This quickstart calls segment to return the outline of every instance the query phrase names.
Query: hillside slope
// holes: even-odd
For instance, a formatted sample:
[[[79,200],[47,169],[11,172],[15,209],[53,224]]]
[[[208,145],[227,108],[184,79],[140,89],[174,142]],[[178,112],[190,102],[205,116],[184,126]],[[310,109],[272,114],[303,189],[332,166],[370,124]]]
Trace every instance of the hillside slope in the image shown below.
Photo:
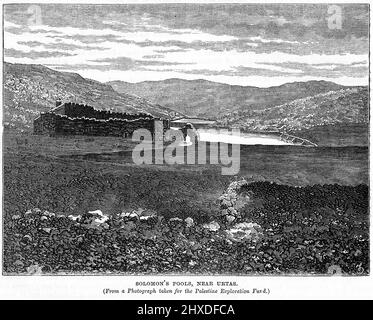
[[[236,111],[223,116],[217,121],[218,125],[226,127],[239,127],[244,130],[255,131],[278,130],[282,132],[287,132],[310,140],[320,145],[332,145],[336,146],[347,145],[368,145],[369,103],[369,93],[367,87],[354,87],[320,94],[314,96],[296,100],[274,107],[258,110]]]
[[[141,96],[154,103],[160,104],[191,116],[195,116],[211,118],[216,118],[232,111],[260,109],[278,105],[297,99],[330,91],[340,90],[345,87],[332,82],[320,81],[297,82],[289,83],[277,87],[261,88],[250,86],[236,86],[202,80],[193,80],[170,79],[162,81],[149,81],[137,83],[129,83],[121,81],[116,81],[108,82],[115,90],[121,93],[124,92]]]
[[[55,106],[55,101],[59,99],[65,101],[69,101],[87,104],[99,109],[112,110],[123,112],[136,113],[142,112],[149,113],[155,116],[162,116],[167,117],[176,114],[172,110],[153,104],[142,98],[135,96],[114,91],[111,86],[92,80],[86,79],[75,73],[59,72],[40,65],[12,64],[4,62],[4,93],[3,118],[5,128],[28,131],[32,130],[32,122],[39,112],[47,111]]]
[[[355,87],[319,94],[309,97],[296,100],[270,108],[232,112],[219,119],[219,124],[227,126],[238,126],[242,128],[253,130],[267,130],[273,128],[285,131],[289,131],[307,129],[317,126],[328,125],[340,123],[368,123],[368,89],[365,87]]]

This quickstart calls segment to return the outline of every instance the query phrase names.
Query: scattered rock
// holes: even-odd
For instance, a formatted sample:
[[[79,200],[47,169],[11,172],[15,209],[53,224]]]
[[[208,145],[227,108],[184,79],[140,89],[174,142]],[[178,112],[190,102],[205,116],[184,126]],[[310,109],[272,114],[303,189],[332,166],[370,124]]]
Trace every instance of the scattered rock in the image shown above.
[[[197,263],[194,261],[192,260],[189,262],[189,266],[194,267]]]
[[[143,211],[140,217],[140,220],[143,221],[145,220],[146,221],[152,218],[158,217],[157,216],[157,215],[154,211],[148,210],[144,210],[146,211]]]
[[[186,224],[186,227],[190,228],[191,227],[194,225],[194,220],[190,217],[189,217],[184,220]]]
[[[192,223],[192,218],[175,218],[163,220],[148,210],[135,210],[127,214],[109,216],[105,223],[99,223],[106,217],[101,211],[91,211],[73,219],[62,216],[46,215],[44,210],[30,210],[26,216],[22,214],[11,221],[9,217],[26,211],[22,208],[14,207],[5,218],[4,270],[9,273],[27,273],[34,274],[47,273],[105,272],[112,273],[129,272],[135,274],[141,274],[149,272],[160,273],[185,272],[217,274],[227,273],[276,274],[296,273],[307,274],[343,274],[350,275],[369,274],[369,226],[366,218],[369,212],[368,202],[361,200],[369,193],[366,186],[353,187],[333,185],[300,188],[263,182],[250,184],[241,188],[235,203],[231,194],[225,203],[224,218],[203,225],[193,221],[194,229],[187,229]],[[251,190],[255,196],[255,201],[245,217],[232,215],[242,207],[240,196],[245,197]],[[300,210],[311,197],[314,204],[312,210]],[[342,215],[345,203],[351,203],[350,216]],[[133,221],[127,218],[132,214],[138,217]],[[236,218],[228,223],[225,216]],[[264,205],[256,206],[260,200]],[[151,217],[155,217],[153,225]]]
[[[16,260],[14,263],[15,266],[21,268],[25,267],[24,266],[24,263],[20,260]]]
[[[55,217],[56,216],[55,213],[50,212],[48,211],[44,211],[43,215],[49,217]]]
[[[101,210],[96,210],[94,211],[89,211],[88,213],[96,217],[94,221],[94,222],[98,224],[102,224],[108,221],[110,216],[103,214]]]
[[[68,218],[74,221],[78,221],[81,220],[82,216],[80,215],[75,216],[73,215],[69,215]]]
[[[218,231],[220,229],[220,225],[215,221],[211,222],[207,224],[204,224],[203,227],[204,228],[214,232]]]
[[[218,199],[220,206],[221,211],[221,215],[225,221],[229,224],[233,223],[237,219],[242,218],[242,213],[239,211],[246,206],[245,205],[251,201],[250,197],[247,195],[241,195],[240,191],[243,186],[247,184],[247,181],[243,179],[244,180],[235,181],[230,184],[227,189],[225,193],[221,195]]]
[[[27,274],[32,275],[41,275],[42,273],[42,267],[37,264],[33,265],[32,265],[26,268],[27,272]]]
[[[227,215],[225,216],[228,223],[232,223],[236,218],[232,215]]]
[[[120,217],[125,218],[129,218],[130,220],[133,219],[138,220],[139,218],[138,214],[135,212],[122,212],[120,215]]]
[[[23,238],[23,240],[31,242],[32,241],[32,237],[29,235],[25,235]]]
[[[337,276],[342,275],[342,270],[340,266],[336,265],[332,265],[328,267],[327,273],[330,275]]]
[[[240,242],[248,240],[249,241],[256,242],[262,238],[263,234],[263,232],[261,226],[255,223],[251,223],[243,222],[244,223],[239,223],[235,225],[230,229],[225,231],[226,232],[228,239],[233,241]]]

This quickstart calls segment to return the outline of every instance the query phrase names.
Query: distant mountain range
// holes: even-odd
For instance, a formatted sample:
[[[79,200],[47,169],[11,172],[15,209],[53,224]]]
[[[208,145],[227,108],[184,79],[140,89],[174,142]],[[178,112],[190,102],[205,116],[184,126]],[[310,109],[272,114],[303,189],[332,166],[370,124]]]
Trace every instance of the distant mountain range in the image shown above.
[[[23,64],[13,64],[5,62],[3,66],[4,72],[4,83],[3,122],[5,128],[30,131],[32,128],[33,119],[41,112],[47,111],[54,107],[56,100],[69,101],[91,105],[97,109],[113,110],[123,112],[136,113],[143,112],[162,117],[174,116],[179,114],[172,110],[150,102],[143,98],[127,94],[122,94],[115,91],[111,86],[90,79],[86,79],[75,73],[62,72],[56,71],[41,65]]]
[[[247,131],[261,131],[276,130],[293,134],[310,140],[321,146],[335,146],[352,145],[367,146],[369,137],[368,123],[369,119],[369,91],[367,87],[348,87],[325,81],[314,81],[287,83],[280,86],[266,88],[235,86],[201,80],[192,80],[171,79],[163,81],[151,81],[136,83],[128,83],[121,81],[108,82],[117,91],[140,95],[151,101],[192,116],[216,119],[216,125],[223,127],[238,127]]]
[[[137,83],[129,83],[121,81],[107,82],[118,92],[138,95],[150,101],[191,116],[213,118],[217,118],[234,111],[243,111],[264,109],[290,102],[294,100],[332,91],[336,91],[346,87],[331,82],[321,81],[295,82],[285,84],[277,87],[261,88],[250,86],[240,86],[217,83],[204,80],[193,80],[169,79],[162,81],[149,81]]]
[[[296,134],[321,144],[339,145],[343,142],[349,145],[366,145],[368,140],[369,102],[369,91],[367,87],[348,87],[325,81],[294,82],[275,87],[266,88],[235,86],[201,80],[192,81],[176,79],[155,82],[127,83],[120,80],[104,84],[94,80],[86,79],[75,73],[59,72],[40,65],[32,65],[4,63],[4,87],[3,122],[6,129],[32,131],[34,118],[41,112],[47,111],[54,107],[56,100],[68,101],[87,104],[99,109],[133,113],[143,112],[162,117],[173,118],[185,115],[215,119],[218,126],[227,127],[239,127],[248,131],[278,130]]]

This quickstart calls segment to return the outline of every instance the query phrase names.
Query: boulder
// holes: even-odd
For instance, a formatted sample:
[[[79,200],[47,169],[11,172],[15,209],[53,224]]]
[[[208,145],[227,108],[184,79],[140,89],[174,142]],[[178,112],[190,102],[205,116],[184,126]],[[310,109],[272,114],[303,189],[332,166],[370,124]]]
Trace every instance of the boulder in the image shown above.
[[[186,224],[186,227],[189,228],[193,226],[194,224],[194,220],[190,217],[189,217],[184,220]]]
[[[203,225],[204,226],[202,227],[210,231],[215,232],[219,230],[220,229],[220,225],[215,221],[211,222]]]
[[[228,239],[232,241],[238,242],[249,241],[255,242],[259,241],[262,237],[263,236],[263,232],[261,226],[256,223],[252,223],[244,222],[243,223],[239,223],[235,225],[230,229],[225,231]]]

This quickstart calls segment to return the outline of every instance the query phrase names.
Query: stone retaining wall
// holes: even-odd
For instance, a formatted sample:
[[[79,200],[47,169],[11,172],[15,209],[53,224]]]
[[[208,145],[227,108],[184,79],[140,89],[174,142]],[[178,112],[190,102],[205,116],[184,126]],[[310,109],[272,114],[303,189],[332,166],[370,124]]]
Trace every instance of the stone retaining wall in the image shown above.
[[[65,115],[50,113],[42,113],[34,122],[34,134],[65,135],[83,135],[106,136],[121,136],[126,137],[131,136],[136,129],[146,129],[153,133],[156,119],[147,117],[145,118],[137,117],[139,118],[131,120],[117,119],[111,119],[105,120],[101,119],[81,118],[71,118]],[[169,128],[169,120],[157,120],[163,122],[164,131]]]

